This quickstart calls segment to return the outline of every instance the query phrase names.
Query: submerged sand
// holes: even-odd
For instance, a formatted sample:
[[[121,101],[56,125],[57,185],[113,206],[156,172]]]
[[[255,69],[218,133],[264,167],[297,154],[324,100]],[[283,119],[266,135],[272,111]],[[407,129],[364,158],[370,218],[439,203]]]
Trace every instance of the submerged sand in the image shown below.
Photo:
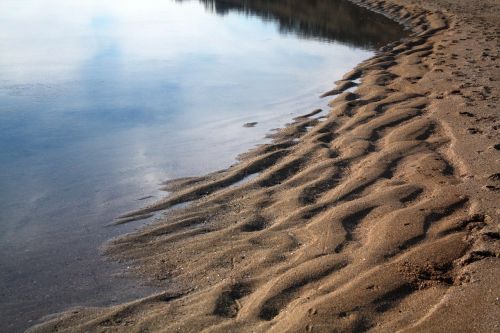
[[[132,219],[191,200],[189,207],[176,210],[151,226],[113,241],[106,251],[114,257],[130,261],[136,272],[151,282],[169,280],[170,289],[164,293],[113,307],[76,309],[57,316],[34,328],[30,332],[373,332],[500,332],[500,145],[498,108],[500,69],[499,53],[500,3],[495,0],[367,0],[353,2],[381,12],[412,28],[412,36],[390,45],[346,75],[331,92],[331,111],[322,119],[313,112],[300,118],[274,135],[272,143],[257,148],[241,156],[240,162],[229,169],[202,177],[176,180],[165,185],[172,194],[161,202],[126,217]],[[345,91],[355,84],[357,89]]]

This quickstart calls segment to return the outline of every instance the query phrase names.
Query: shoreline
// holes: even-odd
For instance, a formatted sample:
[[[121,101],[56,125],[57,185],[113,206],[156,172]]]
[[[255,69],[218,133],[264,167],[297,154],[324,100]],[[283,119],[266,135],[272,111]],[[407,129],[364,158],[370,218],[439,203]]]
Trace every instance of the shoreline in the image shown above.
[[[492,24],[456,12],[455,6],[486,5],[479,2],[440,3],[435,5],[423,0],[416,6],[411,0],[363,1],[352,0],[356,4],[411,23],[414,33],[402,42],[392,43],[345,75],[338,83],[329,113],[324,120],[305,115],[273,135],[274,142],[259,147],[241,155],[239,163],[222,172],[168,182],[165,187],[173,193],[162,202],[125,216],[131,219],[189,201],[194,203],[137,232],[113,240],[106,252],[114,258],[130,261],[137,274],[153,282],[167,280],[172,284],[169,292],[113,307],[80,309],[65,313],[33,328],[32,332],[141,329],[175,331],[332,331],[393,331],[418,332],[465,331],[488,332],[498,325],[500,286],[497,277],[500,272],[499,215],[499,120],[496,114],[498,98],[498,24],[490,37],[484,24]],[[346,91],[356,79],[362,79],[355,92]],[[492,1],[492,19],[500,6]],[[442,13],[431,7],[449,5]]]

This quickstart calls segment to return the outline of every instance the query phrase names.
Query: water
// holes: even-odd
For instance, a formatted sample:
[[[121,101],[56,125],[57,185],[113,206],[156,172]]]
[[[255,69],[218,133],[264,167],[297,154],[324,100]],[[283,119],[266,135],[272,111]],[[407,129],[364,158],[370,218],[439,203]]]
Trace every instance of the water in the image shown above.
[[[295,1],[289,0],[221,1],[119,0],[2,0],[0,7],[0,302],[0,331],[11,332],[21,331],[43,316],[72,306],[112,304],[144,295],[154,290],[123,274],[124,267],[99,256],[99,246],[109,238],[139,228],[145,221],[113,227],[107,225],[120,214],[138,208],[165,195],[158,191],[159,184],[167,179],[202,174],[224,168],[235,162],[236,155],[259,143],[270,129],[282,126],[294,117],[320,107],[326,109],[328,101],[317,98],[321,93],[332,88],[333,82],[358,63],[372,55],[374,49],[403,35],[401,28],[386,19],[339,0]],[[254,128],[242,127],[246,122],[258,122]]]

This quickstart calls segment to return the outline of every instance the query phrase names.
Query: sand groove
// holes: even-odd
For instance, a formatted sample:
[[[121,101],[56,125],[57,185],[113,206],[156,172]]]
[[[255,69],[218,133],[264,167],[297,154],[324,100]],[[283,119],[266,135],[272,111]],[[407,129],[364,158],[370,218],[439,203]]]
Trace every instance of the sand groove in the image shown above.
[[[180,296],[166,299],[154,297],[111,308],[85,309],[70,312],[36,327],[35,331],[120,331],[135,332],[157,331],[170,332],[389,332],[410,332],[445,331],[451,326],[458,332],[474,327],[475,332],[487,332],[493,323],[478,324],[477,319],[493,317],[490,305],[481,299],[481,308],[455,326],[456,313],[447,308],[448,299],[472,301],[479,294],[485,299],[491,296],[470,283],[472,274],[478,274],[492,286],[497,284],[485,270],[471,274],[472,267],[479,268],[486,262],[498,269],[499,245],[498,226],[491,213],[483,208],[477,192],[469,191],[472,163],[466,159],[456,130],[451,128],[443,110],[450,110],[443,102],[443,96],[458,95],[449,91],[450,82],[435,88],[432,83],[441,80],[439,46],[459,30],[456,15],[449,14],[454,7],[445,1],[443,6],[450,11],[437,10],[426,2],[416,5],[409,1],[358,0],[354,2],[390,16],[412,28],[414,33],[406,39],[392,44],[345,76],[326,96],[338,95],[330,102],[331,112],[323,121],[313,118],[315,111],[300,117],[273,136],[273,141],[242,155],[238,164],[226,170],[205,176],[174,181],[167,185],[172,194],[163,201],[126,216],[133,218],[192,200],[187,208],[174,210],[152,226],[113,241],[107,251],[111,256],[131,261],[137,273],[152,281],[167,280]],[[356,92],[344,91],[356,85]]]

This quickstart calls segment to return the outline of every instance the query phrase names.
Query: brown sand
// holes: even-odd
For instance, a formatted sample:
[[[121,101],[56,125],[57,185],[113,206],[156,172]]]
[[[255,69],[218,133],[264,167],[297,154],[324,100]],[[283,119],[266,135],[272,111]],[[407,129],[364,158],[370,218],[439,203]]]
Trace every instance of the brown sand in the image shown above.
[[[264,332],[500,332],[500,243],[499,239],[500,181],[499,93],[500,65],[499,59],[500,5],[499,0],[358,0],[360,4],[408,24],[415,33],[407,39],[389,46],[345,76],[333,93],[340,93],[331,103],[331,113],[321,121],[310,115],[301,117],[275,135],[274,142],[242,155],[241,162],[224,171],[197,178],[182,179],[166,184],[173,194],[162,202],[127,216],[131,218],[193,200],[191,207],[173,211],[169,216],[142,231],[114,240],[107,251],[111,256],[130,261],[137,272],[150,281],[169,280],[171,289],[165,293],[110,308],[86,308],[69,311],[33,328],[31,332]],[[355,93],[342,91],[358,78],[362,81]]]

